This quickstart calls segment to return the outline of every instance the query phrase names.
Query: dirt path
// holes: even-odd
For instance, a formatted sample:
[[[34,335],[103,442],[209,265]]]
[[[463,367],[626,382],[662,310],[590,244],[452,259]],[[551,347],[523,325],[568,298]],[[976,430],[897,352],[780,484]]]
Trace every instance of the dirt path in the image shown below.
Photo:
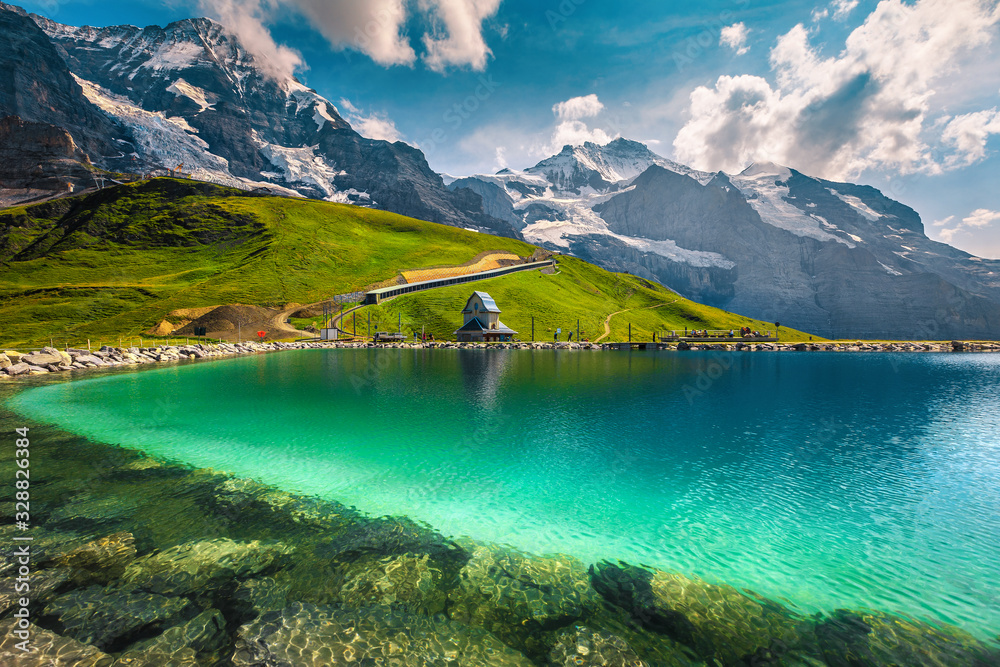
[[[626,309],[610,313],[605,320],[604,325],[605,332],[598,338],[593,341],[596,344],[611,334],[610,326],[611,318],[616,315],[624,312],[628,312],[636,309]],[[681,299],[675,299],[674,301],[643,308],[644,309],[654,309],[675,303]]]

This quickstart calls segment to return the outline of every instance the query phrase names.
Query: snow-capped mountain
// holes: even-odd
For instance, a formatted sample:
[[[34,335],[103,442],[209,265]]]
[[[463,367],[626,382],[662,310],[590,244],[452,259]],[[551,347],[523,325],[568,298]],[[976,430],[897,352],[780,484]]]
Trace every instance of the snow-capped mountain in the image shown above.
[[[969,337],[1000,338],[1000,261],[981,259],[926,238],[918,213],[870,187],[815,179],[780,165],[758,162],[738,174],[700,172],[658,156],[640,143],[619,139],[605,145],[570,146],[521,173],[509,170],[455,180],[451,185],[479,192],[489,213],[518,227],[526,240],[586,258],[614,270],[625,270],[655,280],[704,303],[834,337],[938,338]]]
[[[368,139],[355,132],[333,104],[292,77],[271,72],[220,25],[208,19],[188,19],[160,27],[115,26],[103,28],[66,26],[0,2],[4,40],[29,41],[37,56],[29,61],[17,50],[0,56],[0,64],[20,73],[20,78],[44,98],[56,96],[87,117],[82,122],[68,123],[67,113],[55,114],[45,105],[32,105],[29,99],[0,99],[0,115],[17,115],[27,121],[46,123],[66,128],[95,164],[115,170],[144,173],[183,166],[183,172],[204,180],[243,187],[262,186],[292,194],[375,207],[428,220],[516,237],[517,233],[511,226],[484,213],[481,200],[469,191],[452,192],[430,168],[421,152],[405,144]],[[56,78],[32,70],[39,53]]]

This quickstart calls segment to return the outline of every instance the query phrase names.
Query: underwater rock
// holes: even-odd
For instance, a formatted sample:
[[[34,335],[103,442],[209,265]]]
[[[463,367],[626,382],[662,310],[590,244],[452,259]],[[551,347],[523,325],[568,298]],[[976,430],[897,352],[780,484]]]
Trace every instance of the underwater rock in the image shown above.
[[[327,547],[328,554],[337,560],[348,562],[367,556],[383,557],[410,554],[426,554],[442,569],[446,576],[457,573],[470,559],[467,551],[435,531],[404,518],[386,517],[377,519],[356,521],[344,535],[337,538]]]
[[[584,626],[577,626],[560,633],[559,640],[549,654],[549,664],[553,667],[650,667],[648,663],[641,660],[622,638],[608,633],[596,632]]]
[[[55,509],[50,516],[51,524],[58,526],[71,526],[78,525],[81,520],[97,526],[105,526],[118,524],[132,519],[140,506],[139,499],[103,493],[99,494],[83,493],[71,498],[63,505]]]
[[[135,585],[145,590],[165,595],[181,595],[208,592],[234,584],[236,580],[249,578],[259,574],[272,572],[284,566],[288,556],[295,549],[278,543],[268,544],[259,541],[239,542],[226,538],[184,543],[161,552],[140,558],[128,566],[122,578],[123,582]]]
[[[553,558],[528,557],[506,548],[492,545],[477,545],[472,551],[472,557],[459,574],[458,586],[448,593],[448,614],[452,620],[484,628],[531,657],[546,655],[552,642],[546,633],[566,626],[581,618],[588,608],[596,608],[601,603],[590,586],[585,565],[569,557]]]
[[[64,570],[39,570],[30,575],[30,590],[27,594],[31,602],[32,606],[43,605],[55,597],[57,592],[69,579],[69,573]],[[17,591],[16,587],[17,583],[15,575],[0,579],[0,619],[13,612],[18,605],[18,600],[26,595],[26,591]]]
[[[51,560],[88,542],[92,537],[69,531],[52,531],[40,526],[33,526],[29,534],[32,538],[31,545],[31,561],[45,566],[49,565]],[[16,567],[15,553],[20,545],[12,539],[15,535],[25,535],[12,524],[0,527],[0,577],[17,568]],[[31,506],[34,510],[34,500]]]
[[[722,665],[769,664],[796,659],[815,650],[813,638],[803,618],[776,602],[726,585],[714,585],[698,579],[688,578],[678,574],[657,571],[652,578],[651,584],[657,606],[684,615],[693,626],[693,644],[689,644],[699,656],[709,660],[714,659]]]
[[[603,563],[596,566],[591,566],[589,570],[592,586],[604,599],[627,612],[639,625],[651,631],[666,635],[678,642],[693,647],[695,643],[695,627],[683,613],[658,606],[652,587],[653,573],[648,570],[623,563],[619,566],[611,563]]]
[[[340,590],[339,597],[344,604],[351,607],[364,607],[388,604],[402,605],[411,610],[430,615],[443,611],[447,597],[439,587],[441,576],[440,570],[429,565],[429,555],[418,556],[405,554],[375,560],[366,558],[355,562],[349,568],[346,580]]]
[[[324,666],[394,664],[412,666],[485,667],[529,667],[532,663],[485,632],[449,621],[440,616],[431,617],[414,615],[388,606],[354,610],[333,606],[316,606],[297,603],[284,610],[268,613],[240,628],[232,661],[235,667],[316,667]]]
[[[606,600],[626,611],[642,627],[667,636],[690,649],[698,658],[722,665],[767,664],[771,661],[815,652],[810,635],[803,619],[773,601],[747,595],[730,586],[720,586],[674,574],[655,572],[626,564],[603,563],[590,568],[593,586]]]
[[[105,650],[113,650],[140,632],[151,632],[194,616],[197,610],[190,601],[180,598],[170,598],[142,591],[106,591],[98,586],[70,592],[57,598],[45,607],[43,614],[58,626],[62,634]]]
[[[290,519],[293,523],[328,531],[352,520],[354,513],[338,503],[330,501],[300,497],[265,485],[250,479],[240,478],[229,478],[218,485],[213,496],[214,510],[230,521],[260,523],[266,525],[274,521],[274,513],[280,514],[284,522]]]
[[[239,582],[228,601],[238,618],[248,620],[252,619],[267,611],[275,611],[285,608],[288,603],[289,586],[287,584],[279,583],[272,577],[261,577]]]
[[[131,533],[120,532],[90,542],[54,559],[54,566],[70,569],[70,577],[76,585],[84,586],[93,583],[107,584],[123,575],[127,567],[136,557],[135,539]]]
[[[16,646],[21,640],[13,634],[15,627],[15,619],[0,621],[0,665],[7,667],[111,667],[114,662],[113,658],[98,649],[31,624],[29,626],[31,653],[26,653]]]
[[[209,609],[182,625],[169,628],[156,638],[135,644],[123,653],[114,667],[129,665],[148,667],[199,667],[197,656],[202,653],[211,653],[219,650],[225,646],[228,640],[226,633],[226,621],[222,613],[216,609]]]
[[[938,628],[916,620],[874,612],[857,612],[841,609],[835,611],[818,623],[815,629],[824,661],[831,667],[870,667],[896,665],[938,667],[990,667],[1000,664],[1000,649],[990,647],[957,628],[946,626]]]

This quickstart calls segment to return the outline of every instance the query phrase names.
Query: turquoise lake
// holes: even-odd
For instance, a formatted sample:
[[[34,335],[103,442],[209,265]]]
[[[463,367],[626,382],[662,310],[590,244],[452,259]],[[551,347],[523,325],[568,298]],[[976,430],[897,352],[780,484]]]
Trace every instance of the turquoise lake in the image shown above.
[[[619,559],[747,588],[806,612],[870,608],[955,624],[983,638],[1000,634],[1000,355],[949,354],[725,353],[391,350],[310,350],[181,365],[44,386],[22,392],[9,401],[13,410],[99,442],[135,448],[170,460],[256,478],[287,490],[340,501],[372,515],[407,515],[449,535],[493,541],[541,554],[564,552],[588,562]]]

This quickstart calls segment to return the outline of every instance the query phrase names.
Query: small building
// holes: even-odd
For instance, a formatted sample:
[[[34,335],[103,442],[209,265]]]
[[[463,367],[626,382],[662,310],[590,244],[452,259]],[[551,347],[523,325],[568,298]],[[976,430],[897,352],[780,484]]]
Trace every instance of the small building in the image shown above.
[[[458,342],[509,342],[517,332],[509,328],[499,320],[500,310],[493,299],[488,293],[477,291],[470,296],[463,311],[464,325],[454,332]]]

